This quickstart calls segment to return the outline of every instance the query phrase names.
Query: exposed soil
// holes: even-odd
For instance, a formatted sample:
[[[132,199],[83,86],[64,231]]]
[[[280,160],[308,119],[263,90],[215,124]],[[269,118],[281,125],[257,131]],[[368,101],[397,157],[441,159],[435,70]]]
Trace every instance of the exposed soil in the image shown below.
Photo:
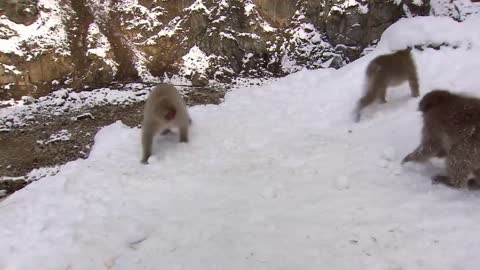
[[[82,112],[78,112],[55,116],[36,117],[37,121],[24,128],[13,130],[9,132],[0,133],[0,176],[16,177],[15,179],[0,181],[0,191],[5,190],[7,195],[19,190],[28,184],[26,175],[34,169],[59,165],[81,158],[87,158],[93,142],[94,136],[100,128],[119,120],[131,127],[140,126],[144,102],[127,105],[105,105],[86,109]],[[186,94],[185,99],[189,106],[201,104],[219,104],[223,99],[225,91],[206,88]],[[57,133],[62,130],[67,130],[72,135],[68,141],[59,141],[47,144],[42,144],[37,141],[48,139],[50,135]],[[77,120],[72,120],[72,118],[87,112],[92,114],[93,118],[87,117]]]

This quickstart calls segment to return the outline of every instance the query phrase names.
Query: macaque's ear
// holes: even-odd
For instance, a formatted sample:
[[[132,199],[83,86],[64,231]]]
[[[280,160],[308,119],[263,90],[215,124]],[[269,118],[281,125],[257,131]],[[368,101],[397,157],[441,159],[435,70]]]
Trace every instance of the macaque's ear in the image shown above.
[[[165,120],[170,121],[174,119],[176,115],[176,109],[172,108],[167,110],[165,115],[164,116]]]

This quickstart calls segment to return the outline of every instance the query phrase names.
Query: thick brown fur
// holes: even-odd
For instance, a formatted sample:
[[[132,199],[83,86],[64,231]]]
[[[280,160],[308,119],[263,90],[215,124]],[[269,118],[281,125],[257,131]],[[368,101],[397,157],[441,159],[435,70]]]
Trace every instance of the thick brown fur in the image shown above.
[[[382,55],[375,58],[371,61],[367,67],[366,76],[366,90],[364,96],[359,101],[355,113],[355,121],[358,122],[361,117],[361,110],[378,100],[382,103],[386,103],[386,92],[388,87],[399,85],[408,80],[411,91],[411,97],[419,97],[419,86],[417,73],[415,64],[411,53],[411,49],[404,49],[391,54]]]
[[[165,134],[169,132],[170,129],[176,127],[179,129],[180,137],[180,142],[188,142],[188,133],[189,125],[191,122],[186,105],[183,99],[176,88],[172,85],[166,84],[160,84],[152,90],[147,99],[144,110],[144,115],[142,125],[142,138],[143,154],[141,162],[145,164],[148,164],[148,159],[151,155],[153,138],[157,133],[161,132]]]
[[[432,157],[446,157],[447,175],[439,175],[432,178],[435,182],[441,182],[447,185],[455,187],[461,187],[478,188],[480,183],[480,99],[460,95],[451,93],[445,90],[434,90],[423,97],[420,102],[418,108],[423,114],[423,122],[422,137],[420,145],[403,159],[402,163],[411,161],[422,162],[427,160]]]

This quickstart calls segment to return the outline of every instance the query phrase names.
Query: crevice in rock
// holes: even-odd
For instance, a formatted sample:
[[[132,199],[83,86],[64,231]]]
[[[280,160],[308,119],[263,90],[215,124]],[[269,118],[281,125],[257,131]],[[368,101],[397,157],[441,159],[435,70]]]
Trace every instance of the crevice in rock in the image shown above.
[[[122,32],[121,27],[121,15],[112,8],[117,4],[118,0],[113,0],[110,7],[108,16],[108,20],[104,21],[103,20],[103,24],[99,25],[101,32],[106,36],[108,40],[111,45],[116,62],[119,64],[118,71],[115,76],[115,80],[137,80],[139,76],[138,72],[135,67],[135,57],[130,45],[130,41],[126,38]]]
[[[75,69],[72,75],[73,83],[73,87],[79,87],[81,84],[88,67],[87,49],[87,41],[88,29],[94,18],[90,13],[87,6],[86,0],[72,0],[70,3],[74,13],[67,23],[67,33],[73,62]]]

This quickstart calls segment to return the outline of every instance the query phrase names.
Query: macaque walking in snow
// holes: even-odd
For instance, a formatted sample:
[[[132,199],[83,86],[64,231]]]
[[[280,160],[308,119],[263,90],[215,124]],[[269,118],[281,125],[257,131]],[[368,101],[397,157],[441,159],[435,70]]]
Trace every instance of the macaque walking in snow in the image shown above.
[[[185,102],[178,91],[173,85],[167,84],[158,84],[148,96],[144,110],[144,114],[142,126],[142,135],[143,156],[141,162],[148,165],[148,159],[151,155],[153,138],[159,132],[167,132],[172,128],[178,128],[179,130],[180,142],[187,143],[188,141],[188,131],[191,121]]]
[[[419,86],[416,68],[411,52],[411,49],[407,49],[398,51],[394,53],[379,56],[373,59],[369,64],[366,71],[367,81],[366,91],[363,97],[359,101],[355,113],[355,120],[356,122],[360,121],[361,115],[361,110],[378,99],[382,103],[386,103],[386,91],[389,86],[397,86],[408,80],[409,83],[412,97],[419,97]]]
[[[419,104],[419,109],[423,114],[423,122],[422,137],[420,145],[403,159],[402,163],[411,162],[423,162],[432,157],[446,158],[447,174],[434,176],[431,180],[438,182],[454,187],[479,189],[480,185],[480,99],[451,93],[445,90],[434,90],[423,97]]]

